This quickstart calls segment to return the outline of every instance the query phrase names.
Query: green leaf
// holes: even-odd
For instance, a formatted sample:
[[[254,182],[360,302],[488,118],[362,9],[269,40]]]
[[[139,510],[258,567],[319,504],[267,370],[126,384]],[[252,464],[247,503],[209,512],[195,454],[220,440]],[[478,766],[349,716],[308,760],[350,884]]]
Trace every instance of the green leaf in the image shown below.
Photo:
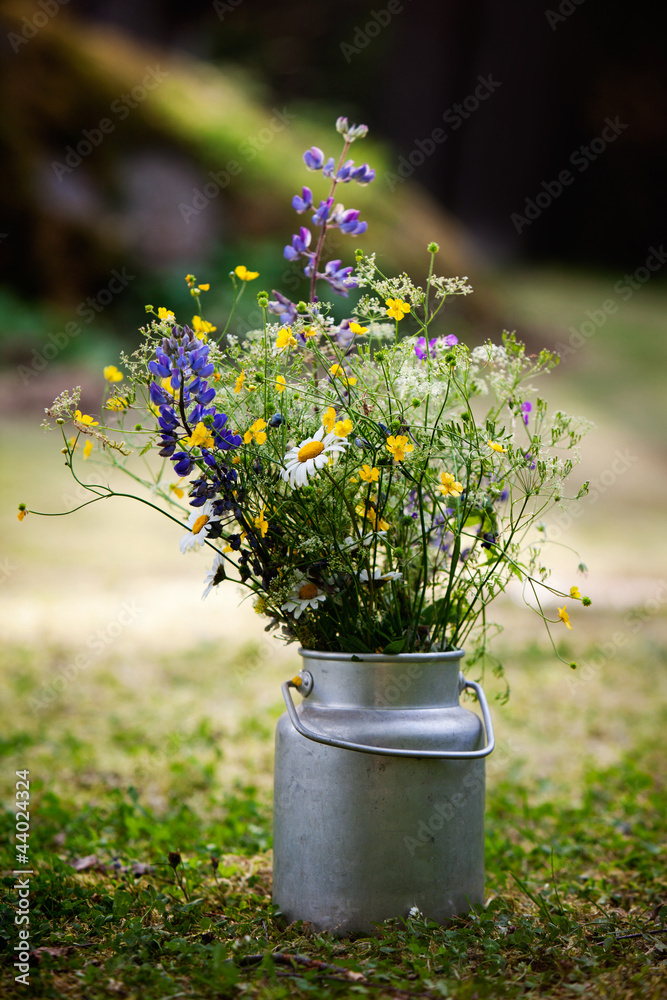
[[[356,636],[344,635],[340,635],[340,642],[341,648],[347,652],[362,653],[370,653],[371,651],[365,643]]]
[[[383,654],[393,655],[400,654],[404,649],[406,642],[405,636],[401,638],[392,641],[383,647]]]

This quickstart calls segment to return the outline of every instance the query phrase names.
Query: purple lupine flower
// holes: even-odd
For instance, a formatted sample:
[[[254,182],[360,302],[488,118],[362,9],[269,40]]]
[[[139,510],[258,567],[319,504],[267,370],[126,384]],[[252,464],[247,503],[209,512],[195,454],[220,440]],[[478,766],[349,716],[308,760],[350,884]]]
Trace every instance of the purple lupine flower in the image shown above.
[[[352,171],[354,168],[354,161],[350,158],[340,167],[336,173],[336,179],[342,183],[348,183],[351,177]]]
[[[335,161],[333,157],[330,157],[324,166],[323,171],[323,175],[330,179],[334,179]]]
[[[292,205],[295,210],[299,214],[310,209],[313,204],[312,192],[310,188],[304,186],[302,189],[302,196],[295,195],[292,200]]]
[[[375,179],[375,170],[366,163],[352,170],[351,178],[361,185],[365,185],[371,182]]]
[[[422,335],[417,341],[414,347],[415,353],[420,360],[425,360],[427,351],[426,342],[426,338]],[[429,341],[428,350],[431,358],[436,358],[436,348],[437,338],[434,338]]]
[[[318,209],[313,216],[312,220],[315,225],[322,226],[328,221],[330,211],[333,204],[333,198],[331,198],[321,201]]]
[[[349,210],[343,213],[339,226],[342,232],[351,235],[360,235],[367,230],[367,223],[359,221],[359,210]]]
[[[527,401],[522,403],[520,407],[520,411],[525,425],[527,426],[529,422],[528,414],[532,411],[532,404]]]
[[[453,347],[459,343],[458,339],[455,335],[451,334],[444,337],[444,345],[447,347]]]
[[[324,163],[324,153],[319,147],[313,146],[304,152],[303,159],[306,166],[309,170],[317,170],[321,169]]]
[[[335,331],[335,339],[338,346],[346,350],[355,339],[355,334],[350,329],[350,319],[344,319]]]
[[[297,309],[296,305],[279,292],[273,289],[274,300],[270,300],[268,304],[268,311],[275,315],[279,316],[282,323],[289,326],[297,319]]]
[[[341,259],[329,261],[326,265],[324,273],[319,275],[329,283],[334,290],[347,297],[349,290],[358,287],[356,280],[350,276],[354,268],[350,266],[341,269]]]
[[[312,239],[312,233],[305,227],[301,227],[299,234],[293,235],[291,245],[285,246],[283,253],[288,260],[296,260],[301,254],[305,253]]]

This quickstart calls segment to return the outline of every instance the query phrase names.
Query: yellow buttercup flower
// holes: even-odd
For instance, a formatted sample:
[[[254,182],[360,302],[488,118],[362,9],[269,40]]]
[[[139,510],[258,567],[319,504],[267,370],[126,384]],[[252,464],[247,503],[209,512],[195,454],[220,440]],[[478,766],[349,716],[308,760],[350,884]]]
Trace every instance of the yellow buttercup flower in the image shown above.
[[[568,629],[572,630],[572,626],[570,623],[569,615],[566,609],[565,604],[563,607],[558,609],[558,618],[565,624]]]
[[[82,414],[81,410],[76,409],[73,420],[77,422],[89,426],[98,426],[99,422],[95,420],[92,416],[86,414]]]
[[[179,499],[182,499],[184,495],[184,489],[177,484],[169,484],[169,490],[175,494]],[[179,482],[183,481],[181,479]]]
[[[249,430],[245,432],[243,440],[247,444],[251,443],[254,437],[255,442],[259,445],[263,444],[267,439],[267,435],[264,430],[267,426],[267,422],[260,418],[253,423]]]
[[[27,515],[28,511],[26,509],[25,504],[19,504],[17,517],[19,521],[23,521]]]
[[[192,329],[197,335],[202,334],[207,334],[216,331],[218,328],[209,322],[202,319],[199,315],[194,315],[192,321]]]
[[[286,386],[286,380],[284,376],[278,375],[275,381],[275,387],[277,392],[281,393],[285,390]]]
[[[359,473],[360,479],[368,483],[377,482],[379,479],[379,469],[375,467],[371,467],[365,463]]]
[[[331,433],[334,427],[336,420],[336,413],[334,407],[330,406],[324,413],[322,419],[322,423],[327,433]]]
[[[264,517],[265,507],[263,507],[258,517],[255,518],[254,521],[255,526],[260,532],[262,538],[266,536],[269,526],[269,524]]]
[[[246,378],[245,372],[243,369],[236,378],[234,392],[237,394],[241,392]]]
[[[386,312],[388,316],[398,321],[402,320],[406,314],[410,312],[410,304],[400,299],[395,299],[391,298],[386,300],[387,307]]]
[[[412,452],[414,448],[413,444],[409,442],[407,435],[400,435],[394,436],[392,435],[387,438],[386,447],[392,453],[394,461],[398,463],[404,460],[406,454]]]
[[[570,590],[570,597],[573,599],[581,600],[581,594],[577,586],[572,586]]]
[[[83,450],[83,456],[84,460],[88,459],[93,449],[93,442],[89,439],[85,444]]]
[[[456,481],[454,476],[449,473],[443,471],[440,476],[441,484],[438,488],[445,497],[450,496],[456,498],[460,496],[464,488],[460,482]]]
[[[362,335],[368,333],[368,328],[365,328],[355,321],[351,321],[349,324],[349,328],[351,332],[357,335]]]
[[[175,316],[174,311],[168,310],[164,307],[158,307],[158,318],[162,320],[175,320]]]
[[[390,529],[390,524],[380,517],[373,501],[367,503],[358,505],[355,508],[356,513],[368,523],[374,531],[385,531]]]
[[[238,265],[234,270],[234,272],[239,279],[243,281],[250,281],[255,279],[259,276],[259,272],[250,271],[243,265]]]
[[[106,409],[114,411],[122,411],[126,409],[128,405],[127,399],[119,396],[116,396],[109,399],[105,405]]]
[[[193,447],[204,447],[212,450],[214,446],[214,440],[210,430],[202,421],[199,421],[193,431],[189,438],[185,439],[188,444]]]
[[[489,439],[487,442],[488,446],[493,450],[498,453],[506,453],[506,449],[500,444]]]
[[[355,385],[358,381],[356,377],[348,374],[340,364],[333,364],[329,370],[329,374],[340,379],[346,383],[346,385],[351,386]]]
[[[348,418],[339,421],[335,425],[333,429],[334,434],[339,437],[347,437],[353,429],[352,421]]]
[[[304,338],[311,338],[317,336],[318,332],[316,328],[312,327],[308,327],[310,328],[306,328],[302,331]]]
[[[198,287],[201,290],[206,290],[206,291],[210,290],[210,283],[206,283],[202,284],[199,284]]]
[[[123,373],[119,371],[115,365],[104,366],[103,372],[104,378],[111,383],[118,382],[124,379]]]
[[[276,347],[278,351],[281,351],[292,348],[297,346],[297,341],[292,332],[291,327],[286,327],[281,329],[278,333],[276,341]]]

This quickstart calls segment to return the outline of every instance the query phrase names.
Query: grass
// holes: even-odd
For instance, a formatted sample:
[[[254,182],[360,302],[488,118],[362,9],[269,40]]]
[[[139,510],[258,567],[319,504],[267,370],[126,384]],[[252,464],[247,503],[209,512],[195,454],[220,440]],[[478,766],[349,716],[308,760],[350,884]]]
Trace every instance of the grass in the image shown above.
[[[371,935],[342,941],[297,922],[288,926],[271,901],[270,731],[281,708],[274,687],[266,708],[258,712],[250,694],[258,681],[271,683],[277,668],[250,643],[230,651],[204,644],[187,652],[148,654],[142,670],[160,684],[136,686],[123,668],[125,656],[114,646],[45,708],[35,711],[45,683],[74,650],[11,645],[4,650],[2,842],[5,846],[1,940],[3,945],[2,995],[80,998],[166,998],[371,996],[376,997],[636,997],[658,1000],[667,985],[667,888],[664,877],[667,806],[664,783],[665,666],[660,650],[667,618],[658,612],[646,617],[627,656],[605,660],[602,675],[577,678],[535,644],[514,656],[509,675],[519,690],[506,708],[496,707],[500,750],[489,762],[487,832],[487,904],[443,929],[421,917],[385,922]],[[30,768],[31,855],[37,873],[31,884],[31,987],[14,984],[10,956],[17,939],[12,855],[14,770]],[[587,625],[588,654],[618,623],[615,616],[599,612]],[[571,734],[554,753],[552,729]],[[167,689],[176,705],[159,710]],[[229,667],[224,682],[216,665],[223,659]]]

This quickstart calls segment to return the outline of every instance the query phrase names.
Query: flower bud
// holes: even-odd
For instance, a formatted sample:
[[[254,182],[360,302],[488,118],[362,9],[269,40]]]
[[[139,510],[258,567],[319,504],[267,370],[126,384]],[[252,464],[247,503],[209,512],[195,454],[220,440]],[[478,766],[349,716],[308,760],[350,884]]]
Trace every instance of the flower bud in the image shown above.
[[[432,242],[430,243],[429,243],[427,248],[429,253],[435,254],[435,253],[439,252],[439,246],[436,242]]]

